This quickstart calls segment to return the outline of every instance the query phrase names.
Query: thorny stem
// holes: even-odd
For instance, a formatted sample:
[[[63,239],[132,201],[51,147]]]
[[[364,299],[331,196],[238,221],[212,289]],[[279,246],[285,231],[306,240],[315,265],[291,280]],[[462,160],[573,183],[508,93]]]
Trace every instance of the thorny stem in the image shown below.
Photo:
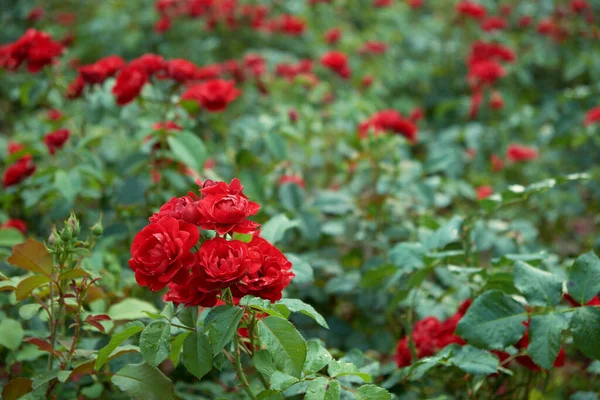
[[[257,400],[257,398],[254,394],[250,388],[249,384],[243,370],[241,363],[241,358],[239,342],[239,336],[236,336],[234,343],[235,352],[234,353],[234,364],[236,371],[244,389],[250,398],[254,400]]]

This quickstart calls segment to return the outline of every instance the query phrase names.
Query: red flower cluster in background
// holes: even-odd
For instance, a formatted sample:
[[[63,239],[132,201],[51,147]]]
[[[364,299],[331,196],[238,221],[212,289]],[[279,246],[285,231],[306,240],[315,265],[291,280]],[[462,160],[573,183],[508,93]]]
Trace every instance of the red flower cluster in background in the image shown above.
[[[28,228],[26,222],[20,219],[16,219],[14,218],[8,220],[4,223],[0,225],[0,230],[3,229],[10,229],[10,228],[19,230],[21,233],[26,234]]]
[[[476,19],[481,19],[485,17],[487,13],[485,7],[478,3],[467,0],[461,0],[456,6],[456,12],[461,15],[469,18]]]
[[[69,138],[70,136],[70,130],[62,128],[64,129],[59,129],[53,132],[46,134],[44,138],[44,143],[47,147],[50,154],[54,155],[58,149],[62,148]]]
[[[36,171],[36,167],[33,161],[33,156],[28,153],[23,155],[15,162],[6,168],[3,175],[2,183],[4,188],[18,184],[30,176]],[[9,142],[8,147],[8,154],[11,155],[23,151],[26,147],[21,144],[13,142]]]
[[[445,347],[451,344],[463,345],[467,343],[464,340],[454,334],[457,324],[464,315],[471,304],[471,300],[469,299],[460,305],[456,313],[445,321],[441,322],[436,317],[428,317],[415,323],[413,327],[411,336],[415,346],[417,358],[427,357],[432,356]],[[412,364],[412,360],[408,337],[404,337],[398,342],[395,357],[396,363],[398,367],[404,367]]]
[[[260,206],[247,198],[243,193],[243,187],[237,177],[228,184],[224,182],[204,181],[198,195],[191,193],[187,196],[172,199],[161,207],[159,211],[150,217],[150,223],[135,236],[131,249],[132,256],[129,262],[138,283],[155,291],[168,286],[169,291],[165,296],[165,300],[189,306],[215,306],[222,289],[230,289],[236,298],[252,295],[273,301],[281,299],[283,289],[290,283],[294,275],[289,261],[278,249],[258,235],[259,224],[246,219],[258,212]],[[235,233],[253,234],[252,240],[248,243],[238,240],[228,240],[227,236]],[[199,229],[216,231],[217,236],[211,239],[205,239],[199,234]],[[192,249],[199,244],[199,250],[193,254]]]
[[[348,61],[348,56],[341,52],[335,51],[331,51],[321,56],[321,64],[325,67],[329,69],[344,79],[348,79],[351,75],[351,70]]]
[[[375,135],[379,135],[384,132],[391,132],[399,134],[407,138],[410,142],[415,143],[417,139],[418,128],[416,124],[417,121],[422,118],[422,110],[418,109],[412,112],[411,118],[403,118],[402,114],[395,110],[391,109],[381,111],[374,114],[365,121],[359,124],[358,130],[358,134],[361,139],[368,137],[370,131],[374,131]]]
[[[506,158],[511,162],[531,161],[538,158],[539,154],[537,150],[531,147],[515,144],[510,144],[507,149],[506,154]]]
[[[54,41],[50,35],[44,32],[33,29],[28,29],[21,38],[14,42],[0,46],[0,68],[5,68],[11,70],[17,70],[21,64],[26,63],[28,71],[32,73],[38,72],[44,67],[52,64],[56,62],[56,58],[62,54],[64,47],[58,42]]]

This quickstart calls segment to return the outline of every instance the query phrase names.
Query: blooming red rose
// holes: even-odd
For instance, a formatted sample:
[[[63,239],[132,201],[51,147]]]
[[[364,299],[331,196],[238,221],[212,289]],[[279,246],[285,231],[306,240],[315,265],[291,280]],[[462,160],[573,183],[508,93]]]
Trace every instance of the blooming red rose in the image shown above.
[[[590,9],[590,4],[585,0],[571,0],[570,9],[571,7],[572,12],[577,13],[581,13],[586,10]]]
[[[331,45],[336,44],[341,38],[342,33],[341,29],[336,27],[331,29],[326,32],[325,31],[324,37],[326,42]]]
[[[400,113],[395,110],[384,110],[374,114],[367,120],[361,123],[358,130],[359,136],[362,139],[366,138],[372,129],[376,135],[383,133],[381,132],[390,131],[404,136],[411,142],[416,142],[418,130],[417,126],[409,119],[403,117]]]
[[[492,195],[493,193],[493,189],[492,187],[487,185],[483,185],[483,186],[478,187],[476,191],[477,198],[478,200],[482,200]]]
[[[197,262],[191,274],[198,276],[197,284],[199,289],[208,292],[230,287],[236,283],[248,273],[255,274],[260,267],[259,255],[254,251],[250,252],[247,244],[238,240],[233,240],[229,241],[219,237],[206,241],[202,244],[197,254]]]
[[[584,122],[584,126],[589,126],[596,123],[600,121],[600,107],[596,107],[591,109],[586,113],[586,116]]]
[[[187,81],[196,79],[197,67],[194,63],[184,59],[173,59],[168,61],[167,62],[165,68],[166,76],[171,79],[183,83]]]
[[[138,68],[144,71],[149,76],[162,71],[165,67],[166,63],[163,57],[159,55],[149,53],[141,56],[141,57],[134,59],[130,61],[129,66]]]
[[[135,273],[135,278],[139,285],[148,287],[153,291],[160,290],[170,283],[185,284],[189,277],[189,271],[197,258],[190,251],[197,244],[199,237],[198,229],[192,224],[170,217],[165,217],[143,228],[135,237],[131,247],[131,258],[128,265]]]
[[[27,226],[26,222],[20,219],[10,219],[1,225],[0,224],[0,229],[4,229],[11,228],[16,229],[20,231],[24,234],[26,234],[27,230]]]
[[[165,217],[171,217],[179,220],[182,219],[182,215],[184,210],[187,205],[192,203],[196,200],[195,196],[193,197],[189,195],[187,196],[179,197],[175,197],[171,199],[160,208],[158,212],[152,215],[149,219],[150,222],[154,223]]]
[[[210,112],[220,112],[225,110],[228,104],[235,100],[241,92],[241,90],[235,88],[235,83],[231,81],[219,79],[215,79],[191,86],[182,94],[181,98],[184,100],[194,100],[203,108]]]
[[[159,131],[162,130],[170,131],[171,130],[179,131],[183,130],[183,127],[173,121],[166,121],[166,123],[160,122],[153,124],[152,129]]]
[[[21,182],[25,179],[33,174],[36,170],[36,166],[34,165],[32,156],[29,153],[8,167],[5,171],[3,177],[3,187],[6,188],[10,186],[15,185]]]
[[[351,75],[351,71],[350,67],[348,63],[348,59],[347,55],[341,52],[335,51],[331,51],[322,56],[321,60],[321,64],[334,72],[344,79],[348,79]]]
[[[163,296],[163,300],[177,304],[183,304],[188,307],[194,307],[198,306],[207,307],[214,307],[217,303],[220,292],[218,291],[205,292],[200,289],[200,284],[203,278],[196,273],[192,272],[186,283],[180,285],[175,283],[171,283],[168,285],[169,291]],[[198,267],[193,267],[191,271],[196,271]]]
[[[302,188],[305,188],[305,182],[301,176],[295,175],[284,175],[280,177],[279,182],[282,185],[288,183],[292,183],[297,185]]]
[[[509,161],[513,162],[528,161],[536,159],[539,155],[538,151],[534,148],[515,144],[510,144],[507,149],[506,156]]]
[[[25,145],[22,144],[17,142],[11,141],[9,141],[7,148],[8,154],[11,155],[15,153],[19,152],[25,149]]]
[[[53,64],[56,58],[62,54],[64,48],[61,44],[53,40],[51,36],[44,32],[33,29],[29,29],[16,41],[1,47],[0,53],[0,67],[7,68],[13,70],[17,69],[23,62],[26,62],[28,71],[34,73],[39,72],[44,66]]]
[[[508,25],[507,21],[504,18],[496,16],[492,16],[485,19],[481,22],[481,27],[484,31],[489,32],[506,29]]]
[[[525,15],[520,18],[518,22],[519,27],[524,28],[530,27],[533,21],[533,17],[529,15]]]
[[[155,23],[154,27],[154,31],[158,33],[163,33],[167,31],[171,28],[171,20],[168,16],[164,15]]]
[[[368,41],[363,44],[359,50],[358,49],[359,54],[368,55],[377,55],[384,54],[388,47],[386,43],[381,42],[377,41]]]
[[[477,3],[467,0],[461,0],[456,6],[456,11],[460,14],[475,19],[481,19],[485,17],[486,11],[485,7]]]
[[[424,0],[407,0],[407,4],[412,8],[415,9],[421,8],[424,4]]]
[[[220,65],[216,64],[209,65],[197,68],[196,75],[196,80],[206,80],[215,79],[219,78],[222,69]]]
[[[245,234],[253,233],[260,225],[247,219],[250,216],[259,212],[260,207],[258,204],[251,201],[243,194],[243,187],[238,178],[233,178],[229,185],[225,182],[220,182],[206,181],[201,191],[203,196],[202,199],[186,206],[182,216],[183,220],[193,223],[206,230],[214,230],[219,234],[225,234],[230,232],[247,233]]]
[[[484,60],[470,65],[467,77],[468,80],[472,85],[477,86],[483,84],[493,85],[498,79],[506,75],[506,71],[497,61],[491,60]]]
[[[139,96],[144,85],[148,80],[145,70],[140,67],[132,66],[127,66],[121,70],[117,76],[115,85],[112,90],[112,92],[115,96],[118,105],[123,105],[127,104]]]
[[[44,143],[47,147],[51,155],[55,154],[56,150],[61,149],[70,137],[70,131],[67,129],[60,129],[53,132],[46,134],[44,138]]]
[[[367,88],[371,86],[373,82],[374,79],[372,75],[366,75],[362,78],[361,83],[361,85],[365,88]]]
[[[108,78],[113,76],[122,68],[127,64],[120,56],[112,55],[101,59],[92,64],[86,65],[79,68],[79,74],[86,83],[91,84],[96,84],[103,83]]]
[[[260,55],[251,53],[244,56],[244,67],[249,70],[255,78],[262,76],[267,70],[266,60]]]
[[[393,2],[393,0],[373,0],[373,6],[377,8],[382,8],[391,6]]]
[[[285,14],[279,17],[276,22],[279,31],[285,34],[293,36],[298,36],[302,34],[306,29],[306,25],[304,21],[292,15]]]
[[[417,123],[418,122],[422,119],[424,118],[424,112],[422,108],[418,107],[414,109],[413,110],[410,115],[409,118],[413,123]]]
[[[34,22],[38,21],[42,19],[44,15],[44,10],[42,7],[38,6],[30,10],[29,15],[28,13],[27,20],[30,22]]]
[[[282,299],[282,292],[289,284],[295,275],[291,270],[292,264],[277,248],[267,241],[255,235],[249,244],[248,242],[248,250],[253,262],[259,262],[260,268],[254,271],[249,271],[235,287],[234,294],[238,297],[243,297],[243,295],[251,295],[267,299],[273,302]]]

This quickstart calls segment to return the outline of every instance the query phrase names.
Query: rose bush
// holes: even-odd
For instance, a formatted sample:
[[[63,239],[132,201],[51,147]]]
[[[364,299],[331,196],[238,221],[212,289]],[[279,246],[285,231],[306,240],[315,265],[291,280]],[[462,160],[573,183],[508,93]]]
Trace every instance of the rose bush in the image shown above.
[[[309,399],[474,398],[597,398],[600,368],[599,247],[597,214],[600,201],[599,80],[600,7],[592,1],[299,0],[295,1],[147,0],[89,3],[14,1],[0,11],[0,165],[3,186],[0,195],[0,380],[3,398]]]

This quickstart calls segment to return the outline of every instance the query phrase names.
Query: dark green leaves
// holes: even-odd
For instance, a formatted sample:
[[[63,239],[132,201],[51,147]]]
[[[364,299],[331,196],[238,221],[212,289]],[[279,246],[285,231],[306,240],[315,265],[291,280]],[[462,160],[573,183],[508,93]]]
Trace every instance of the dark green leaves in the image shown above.
[[[570,322],[570,326],[575,346],[586,356],[593,359],[600,359],[600,335],[598,334],[600,331],[600,308],[594,307],[581,307],[576,310]]]
[[[183,363],[187,370],[196,377],[200,379],[212,369],[213,365],[213,356],[210,344],[208,338],[203,333],[197,332],[192,332],[185,340],[183,346]]]
[[[315,373],[319,371],[326,366],[331,362],[333,358],[327,350],[316,341],[312,340],[307,342],[307,355],[304,367],[304,372],[309,375]]]
[[[551,369],[560,350],[562,332],[568,327],[568,319],[562,314],[554,313],[532,316],[529,326],[529,338],[530,342],[528,348],[529,355],[536,364],[546,369]]]
[[[305,341],[292,324],[284,318],[270,316],[258,322],[260,342],[264,345],[271,355],[278,369],[287,374],[299,378],[301,375],[306,357],[307,350]]]
[[[141,353],[144,359],[150,364],[154,366],[157,366],[168,357],[171,351],[170,332],[170,323],[162,320],[155,320],[147,326],[142,332],[139,344]]]
[[[311,305],[304,302],[298,299],[282,299],[275,304],[275,306],[281,313],[284,317],[288,317],[291,312],[298,312],[308,316],[312,318],[320,325],[325,328],[329,328],[325,320]]]
[[[167,400],[174,399],[174,390],[172,382],[159,370],[145,363],[139,364],[129,364],[120,369],[111,379],[112,383],[128,394],[132,399],[159,400]]]
[[[517,342],[523,335],[526,329],[523,324],[528,318],[523,306],[500,291],[492,290],[485,293],[476,299],[458,324],[456,333],[474,346],[491,349],[502,349]]]
[[[334,380],[330,381],[323,377],[319,377],[309,383],[306,394],[304,400],[338,400],[340,396],[341,387],[339,382]]]
[[[108,345],[107,345],[99,351],[95,364],[95,369],[98,370],[103,366],[110,355],[116,348],[126,340],[144,329],[144,323],[138,321],[128,323],[122,331],[112,336]]]
[[[541,270],[521,261],[517,261],[514,270],[514,282],[515,286],[526,298],[529,304],[536,306],[545,306],[550,305],[555,306],[560,302],[562,295],[562,282],[560,278],[548,272]]]
[[[568,277],[568,292],[579,304],[584,304],[588,302],[600,292],[600,260],[594,252],[589,252],[578,257],[570,269]]]
[[[370,384],[364,385],[358,388],[356,396],[360,400],[391,400],[392,398],[391,394],[386,390],[375,385]]]
[[[499,364],[499,361],[497,357],[488,351],[472,347],[467,345],[459,348],[455,350],[453,356],[449,360],[450,363],[468,373],[476,375],[488,375],[497,372],[497,368]]]
[[[208,334],[208,337],[212,346],[213,351],[213,355],[219,354],[224,347],[230,342],[236,333],[240,321],[244,312],[243,308],[232,306],[220,306],[211,310],[205,321],[205,330]]]

